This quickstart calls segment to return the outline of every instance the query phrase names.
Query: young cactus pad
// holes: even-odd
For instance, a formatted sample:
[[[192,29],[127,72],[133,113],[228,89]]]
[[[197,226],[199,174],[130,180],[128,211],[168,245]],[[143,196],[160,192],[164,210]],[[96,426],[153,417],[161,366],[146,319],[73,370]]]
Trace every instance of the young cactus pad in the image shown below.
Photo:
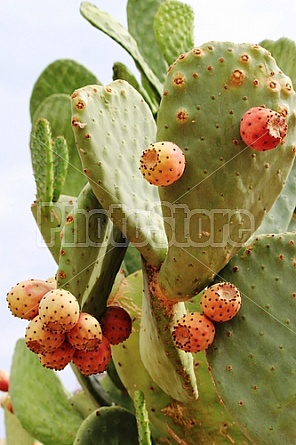
[[[295,93],[290,79],[278,67],[269,52],[258,45],[223,42],[209,42],[182,55],[171,65],[165,84],[157,122],[157,140],[171,140],[185,152],[186,171],[176,184],[159,189],[169,247],[168,253],[159,274],[159,282],[163,292],[170,299],[185,300],[204,288],[242,246],[260,224],[280,193],[292,166],[295,154]],[[244,113],[252,107],[264,105],[286,117],[289,129],[285,141],[275,149],[268,152],[256,153],[244,144],[240,137],[240,120]]]
[[[125,81],[117,80],[104,87],[93,85],[75,91],[72,96],[72,125],[85,173],[95,194],[102,206],[114,223],[132,243],[136,246],[144,257],[155,266],[159,266],[166,253],[167,245],[160,205],[158,191],[144,180],[138,168],[139,160],[143,151],[155,138],[156,128],[150,109],[141,96],[134,88]]]

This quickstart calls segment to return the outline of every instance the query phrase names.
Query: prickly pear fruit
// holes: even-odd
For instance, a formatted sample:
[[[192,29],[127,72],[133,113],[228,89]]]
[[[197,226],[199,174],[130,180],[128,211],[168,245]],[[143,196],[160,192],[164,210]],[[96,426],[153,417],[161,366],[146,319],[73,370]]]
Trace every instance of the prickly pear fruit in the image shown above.
[[[8,392],[9,388],[9,377],[8,373],[3,370],[0,370],[0,391],[7,392]]]
[[[46,281],[39,279],[29,279],[20,282],[13,286],[11,290],[7,293],[7,298],[8,306],[13,315],[20,318],[30,320],[34,318],[38,313],[39,307],[39,303],[43,296],[49,291],[55,288],[55,282],[51,281]]]
[[[38,354],[53,351],[61,347],[64,342],[65,338],[65,334],[61,332],[56,332],[45,329],[43,324],[41,320],[38,315],[33,319],[31,320],[26,328],[25,335],[26,344],[29,349],[33,352]]]
[[[288,126],[285,117],[279,113],[270,109],[260,106],[262,107],[253,107],[243,114],[240,124],[240,134],[244,143],[251,148],[258,151],[264,151],[272,149],[276,147],[283,142],[288,130]]]
[[[205,350],[210,346],[214,339],[215,333],[215,327],[212,321],[208,319],[205,315],[201,314],[198,312],[192,312],[185,315],[180,319],[177,322],[173,329],[172,335],[174,340],[177,347],[187,352],[199,352]]]
[[[123,308],[119,306],[112,305],[107,307],[105,311],[100,318],[100,323],[103,334],[108,340],[111,345],[116,345],[126,340],[129,336],[131,332],[132,328],[132,321],[130,316],[128,312]]]
[[[50,352],[46,352],[38,355],[41,365],[47,368],[57,370],[63,370],[71,361],[73,357],[75,352],[75,348],[66,340],[65,340],[61,347],[55,350]]]
[[[214,321],[219,322],[223,322],[231,320],[235,316],[239,310],[241,306],[241,296],[238,288],[231,283],[227,282],[220,282],[222,283],[217,283],[211,286],[204,291],[200,302],[203,313],[209,318]]]
[[[111,359],[111,349],[109,341],[106,337],[102,336],[102,342],[96,350],[92,351],[84,351],[76,349],[72,359],[72,361],[74,364],[83,375],[90,375],[99,373],[103,373],[106,370]]]
[[[102,340],[102,332],[101,327],[97,319],[88,313],[82,311],[79,316],[78,321],[74,327],[71,330],[67,332],[67,338],[70,344],[77,349],[81,350],[90,351],[96,349],[100,344]]]
[[[65,332],[71,330],[77,323],[79,316],[79,303],[73,294],[63,289],[55,289],[46,293],[41,300],[39,306],[39,316],[45,328],[49,330],[60,332]]]
[[[142,154],[140,161],[140,170],[145,179],[151,184],[159,186],[166,186],[172,184],[178,180],[183,173],[185,166],[185,157],[183,152],[177,145],[172,142],[166,141],[162,141],[151,144]]]

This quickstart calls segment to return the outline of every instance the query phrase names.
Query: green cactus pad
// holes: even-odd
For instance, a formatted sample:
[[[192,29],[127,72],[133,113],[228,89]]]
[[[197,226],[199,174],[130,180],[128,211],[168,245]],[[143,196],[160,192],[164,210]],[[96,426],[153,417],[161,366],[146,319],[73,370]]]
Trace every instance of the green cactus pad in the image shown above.
[[[192,355],[185,352],[175,347],[170,329],[176,321],[186,313],[186,309],[184,303],[166,305],[159,298],[157,279],[157,275],[153,269],[144,264],[144,289],[145,297],[143,301],[140,337],[140,350],[143,363],[153,379],[164,392],[168,394],[173,398],[183,403],[196,400],[198,397],[198,390],[195,377],[193,359]]]
[[[144,366],[140,356],[139,339],[141,321],[142,289],[142,272],[137,272],[123,279],[115,294],[110,296],[111,303],[118,301],[129,312],[133,319],[133,331],[129,338],[122,344],[112,347],[112,353],[117,370],[120,377],[132,398],[135,398],[135,391],[141,391],[144,395],[150,421],[152,434],[158,443],[164,443],[168,442],[172,445],[179,445],[181,438],[188,445],[207,445],[211,444],[220,445],[227,445],[234,444],[245,445],[250,443],[235,425],[233,421],[219,400],[209,373],[204,353],[194,354],[195,362],[195,371],[199,389],[199,400],[186,404],[180,403],[166,394],[152,379],[149,373]],[[136,365],[131,373],[130,363],[136,363]],[[196,310],[196,302],[190,306]],[[167,380],[171,379],[168,374]]]
[[[71,404],[62,384],[54,371],[42,367],[39,362],[38,356],[27,349],[24,339],[20,339],[17,343],[13,357],[10,376],[10,394],[15,413],[23,426],[30,434],[45,445],[71,445],[78,429],[83,420],[82,416]]]
[[[154,18],[159,6],[162,4],[163,0],[128,0],[127,5],[127,14],[128,30],[137,42],[138,47],[145,60],[148,62],[150,67],[162,84],[165,79],[167,68],[168,67],[160,50],[155,37],[155,33],[153,27]]]
[[[88,2],[84,1],[81,4],[80,11],[83,17],[98,29],[105,33],[123,47],[130,55],[143,76],[146,78],[149,85],[154,92],[157,98],[161,98],[162,87],[160,82],[144,59],[139,50],[136,41],[123,25],[117,21],[109,14],[102,11],[94,5]]]
[[[61,162],[61,171],[65,168],[66,163],[68,172],[63,186],[62,193],[77,197],[81,189],[87,181],[82,171],[81,162],[75,145],[75,141],[71,125],[71,100],[69,95],[65,94],[53,94],[45,99],[38,107],[35,112],[33,118],[33,124],[39,119],[44,118],[49,121],[53,138],[62,136],[66,139],[68,148],[68,154],[67,158],[56,157],[56,162]]]
[[[283,37],[275,41],[273,40],[266,39],[260,42],[260,46],[264,47],[272,54],[281,70],[288,75],[291,79],[295,89],[296,83],[296,44],[293,40]]]
[[[295,444],[296,391],[295,368],[296,359],[295,344],[296,314],[296,294],[295,290],[296,272],[296,233],[288,233],[278,235],[261,235],[251,244],[239,252],[219,274],[219,280],[231,281],[240,289],[242,296],[242,307],[237,316],[230,322],[216,325],[216,336],[213,344],[208,351],[207,356],[217,390],[228,409],[242,430],[255,445]]]
[[[74,92],[72,96],[72,125],[85,173],[99,201],[115,224],[151,264],[158,266],[164,258],[167,250],[167,244],[157,189],[153,187],[144,180],[139,170],[139,160],[142,153],[155,137],[155,124],[149,108],[137,91],[125,81],[118,80],[104,87],[98,86],[89,86]]]
[[[60,234],[66,219],[69,214],[73,209],[76,198],[64,195],[60,195],[59,200],[56,202],[51,203],[43,202],[34,202],[31,206],[31,211],[42,236],[43,239],[57,264],[58,263],[60,254],[60,247],[61,241]]]
[[[95,83],[99,84],[100,83],[96,77],[87,69],[82,65],[73,60],[67,59],[61,59],[55,61],[46,67],[44,71],[40,75],[34,85],[30,100],[30,115],[33,123],[33,117],[38,106],[50,95],[58,93],[63,93],[69,95],[76,89],[86,85]]]
[[[63,136],[59,136],[54,139],[52,148],[53,154],[53,202],[58,201],[63,189],[67,174],[68,168],[69,156],[67,142]]]
[[[160,5],[154,18],[154,30],[157,42],[160,49],[165,58],[166,62],[171,65],[179,55],[188,51],[194,46],[194,12],[190,5],[178,1],[170,0],[166,0]]]
[[[294,210],[294,212],[290,222],[288,229],[289,232],[294,231],[296,231],[296,214]]]
[[[112,287],[114,280],[124,256],[127,244],[120,232],[114,226],[95,196],[91,187],[88,183],[82,190],[72,211],[66,219],[62,234],[59,263],[57,274],[58,286],[66,289],[75,295],[82,308],[98,318],[105,309],[107,299]],[[102,275],[103,282],[100,290],[97,283]]]
[[[112,77],[113,81],[120,79],[127,81],[130,85],[131,85],[142,95],[146,102],[149,106],[153,115],[157,114],[158,107],[158,103],[150,97],[146,90],[139,83],[135,77],[127,67],[123,63],[117,62],[113,64],[113,75]]]
[[[295,161],[293,167],[288,177],[282,192],[264,219],[262,223],[255,233],[255,235],[271,233],[283,233],[289,230],[290,221],[291,221],[296,204],[296,163]]]
[[[136,420],[135,416],[127,410],[121,407],[114,406],[110,407],[103,407],[97,410],[86,419],[85,419],[80,428],[72,445],[118,445],[123,439],[125,445],[138,445],[138,436]]]
[[[37,202],[43,202],[49,204],[52,202],[53,194],[53,163],[52,140],[52,136],[50,123],[46,119],[42,118],[35,123],[32,131],[30,141],[30,145],[32,165],[36,184],[36,198]],[[49,208],[47,205],[47,209],[49,212]]]
[[[5,424],[6,442],[2,442],[0,439],[0,445],[36,445],[36,441],[33,438],[22,426],[19,420],[15,414],[10,412],[9,410],[5,408]]]
[[[151,445],[151,434],[150,430],[149,419],[145,398],[143,392],[136,390],[134,396],[134,403],[136,412],[136,416],[138,431],[139,441],[139,445]]]
[[[99,406],[95,401],[93,398],[89,397],[88,393],[81,390],[79,390],[74,393],[69,399],[69,401],[74,408],[79,412],[84,419],[88,417],[92,412],[99,408]]]
[[[171,299],[185,300],[202,290],[238,251],[257,228],[281,192],[294,161],[295,151],[295,124],[296,96],[290,80],[278,67],[268,51],[258,45],[223,42],[209,42],[180,56],[169,70],[159,111],[157,127],[157,140],[169,140],[177,144],[185,152],[186,166],[183,176],[174,184],[159,190],[164,215],[169,246],[169,251],[159,275],[159,283],[164,293]],[[240,119],[249,108],[262,105],[287,115],[289,130],[285,142],[273,150],[257,153],[245,145],[240,138]]]

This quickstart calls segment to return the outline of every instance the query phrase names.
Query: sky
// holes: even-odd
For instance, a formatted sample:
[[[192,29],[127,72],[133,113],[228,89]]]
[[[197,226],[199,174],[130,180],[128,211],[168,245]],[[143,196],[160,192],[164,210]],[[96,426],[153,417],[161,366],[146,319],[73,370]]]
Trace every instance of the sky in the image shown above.
[[[30,278],[39,278],[46,279],[55,274],[56,266],[49,252],[40,241],[40,236],[30,211],[30,206],[35,196],[35,186],[29,152],[29,137],[31,128],[29,116],[29,101],[34,82],[47,65],[55,60],[63,58],[74,59],[96,74],[103,84],[112,81],[112,65],[114,61],[120,61],[128,65],[132,71],[137,73],[132,60],[117,44],[90,25],[79,13],[80,0],[53,0],[49,1],[29,0],[22,2],[18,0],[0,1],[0,88],[1,94],[0,117],[0,144],[2,155],[0,163],[0,317],[0,368],[9,372],[14,346],[18,338],[23,337],[27,322],[12,317],[7,307],[6,294],[17,282]],[[257,43],[266,38],[275,40],[284,36],[296,41],[296,2],[292,0],[282,0],[276,3],[265,0],[219,0],[187,1],[195,11],[195,45],[212,40],[219,40]],[[93,0],[94,4],[116,17],[122,24],[126,25],[126,0]],[[71,372],[67,370],[61,373],[61,378],[70,390],[75,389],[76,381]],[[3,412],[0,408],[0,438],[5,436],[4,428]]]

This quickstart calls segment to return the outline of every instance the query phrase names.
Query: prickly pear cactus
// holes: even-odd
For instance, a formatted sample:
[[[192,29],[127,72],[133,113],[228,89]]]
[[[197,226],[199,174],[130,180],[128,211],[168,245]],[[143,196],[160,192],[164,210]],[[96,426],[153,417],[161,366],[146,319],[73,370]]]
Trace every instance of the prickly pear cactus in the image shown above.
[[[280,193],[292,166],[295,154],[295,94],[291,81],[278,67],[269,52],[258,45],[209,42],[182,55],[171,65],[165,84],[157,121],[157,140],[170,140],[180,146],[186,156],[186,170],[177,184],[159,189],[168,240],[169,250],[159,274],[159,282],[164,293],[170,298],[183,300],[202,290],[241,247],[258,227]],[[268,153],[255,153],[241,141],[239,129],[241,117],[250,107],[263,105],[281,113],[286,117],[289,127],[287,138],[284,143]]]
[[[119,61],[113,64],[113,81],[105,86],[82,65],[68,59],[55,61],[43,71],[34,86],[30,103],[32,126],[30,145],[37,196],[31,209],[44,241],[57,264],[52,282],[59,297],[70,291],[80,312],[87,312],[97,319],[103,335],[104,323],[99,321],[109,305],[121,305],[132,319],[132,333],[122,343],[110,346],[104,338],[109,364],[103,362],[104,375],[90,375],[72,361],[71,367],[81,387],[78,393],[68,394],[52,369],[43,369],[44,358],[29,351],[23,338],[16,344],[9,385],[13,413],[6,408],[7,439],[9,444],[33,445],[35,439],[44,445],[112,444],[221,445],[255,445],[291,444],[295,442],[295,355],[293,347],[295,301],[295,231],[295,205],[295,92],[293,88],[296,52],[294,43],[284,38],[276,42],[265,40],[262,45],[212,41],[194,48],[192,9],[184,3],[170,0],[127,0],[127,29],[112,17],[89,2],[82,1],[80,12],[87,21],[121,45],[134,60],[139,76]],[[181,349],[172,335],[187,312],[202,312],[200,301],[208,285],[226,280],[237,287],[242,300],[238,313],[228,322],[215,323],[213,342],[206,352],[191,353]],[[276,148],[258,152],[245,145],[240,136],[241,117],[253,107],[265,107],[278,113],[288,126],[288,134]],[[141,173],[140,160],[148,148],[164,141],[183,150],[186,168],[173,184],[160,187],[148,183]],[[62,358],[72,335],[65,333],[64,344],[56,351]],[[61,317],[63,303],[54,304]],[[75,358],[74,346],[69,346]]]

